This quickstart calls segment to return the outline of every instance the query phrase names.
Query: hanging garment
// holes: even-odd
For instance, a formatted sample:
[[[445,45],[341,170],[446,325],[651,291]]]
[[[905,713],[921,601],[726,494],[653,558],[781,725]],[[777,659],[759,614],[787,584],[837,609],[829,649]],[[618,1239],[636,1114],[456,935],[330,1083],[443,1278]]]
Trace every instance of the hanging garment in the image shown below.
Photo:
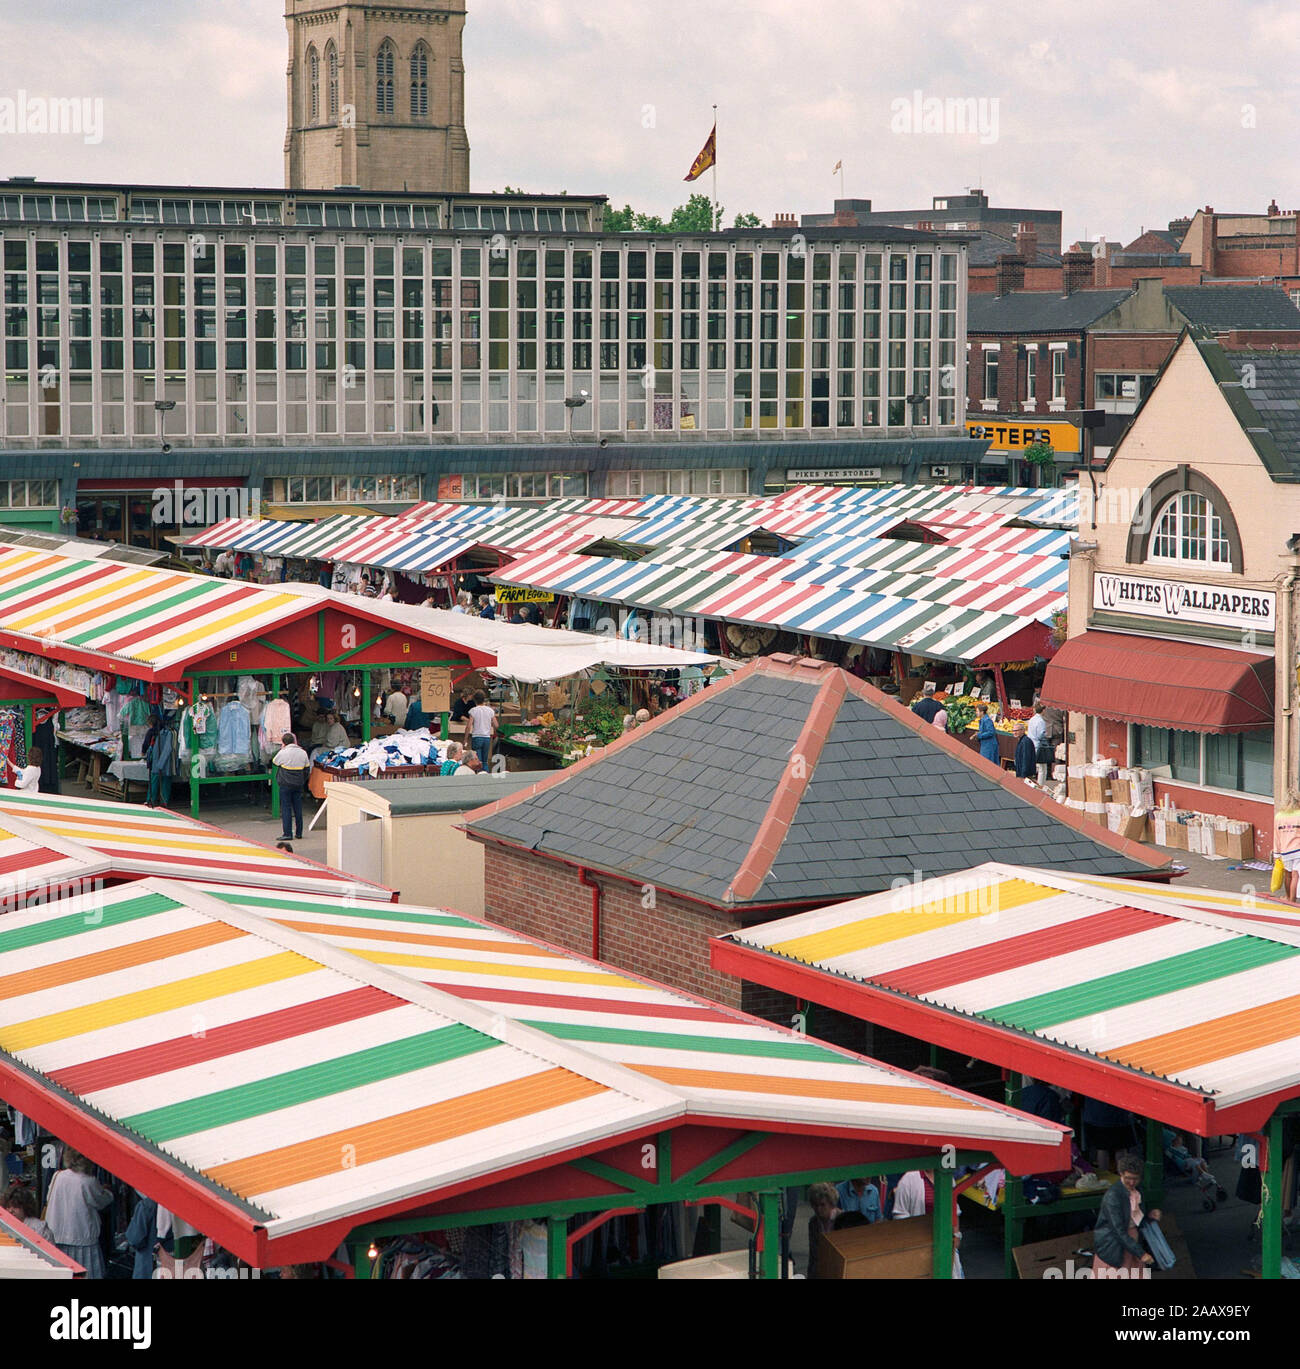
[[[132,693],[123,699],[120,714],[120,728],[122,739],[122,759],[128,760],[141,758],[145,739],[150,723],[150,708],[145,699],[137,693]]]
[[[263,759],[268,759],[281,749],[283,735],[292,730],[290,708],[288,701],[281,699],[272,699],[266,705],[259,726],[259,743]]]
[[[237,699],[231,699],[222,709],[218,718],[218,730],[217,751],[224,755],[248,755],[251,742],[251,719],[247,708]]]
[[[185,710],[182,721],[180,747],[182,758],[188,757],[196,751],[214,751],[217,747],[218,733],[216,712],[208,702],[200,700]]]
[[[243,676],[238,679],[237,694],[240,701],[248,711],[252,723],[255,727],[260,723],[266,700],[266,688],[260,681],[250,676]]]

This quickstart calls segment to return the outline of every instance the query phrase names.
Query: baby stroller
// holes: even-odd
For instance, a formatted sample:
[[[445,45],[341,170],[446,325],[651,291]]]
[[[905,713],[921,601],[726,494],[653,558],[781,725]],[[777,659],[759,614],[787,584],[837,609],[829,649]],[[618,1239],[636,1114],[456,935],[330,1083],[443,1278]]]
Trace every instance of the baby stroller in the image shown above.
[[[1181,1176],[1196,1184],[1201,1193],[1204,1211],[1211,1212],[1216,1210],[1217,1203],[1227,1200],[1228,1193],[1218,1182],[1204,1159],[1192,1155],[1186,1146],[1185,1137],[1165,1128],[1164,1133],[1164,1156],[1166,1168],[1175,1175]]]

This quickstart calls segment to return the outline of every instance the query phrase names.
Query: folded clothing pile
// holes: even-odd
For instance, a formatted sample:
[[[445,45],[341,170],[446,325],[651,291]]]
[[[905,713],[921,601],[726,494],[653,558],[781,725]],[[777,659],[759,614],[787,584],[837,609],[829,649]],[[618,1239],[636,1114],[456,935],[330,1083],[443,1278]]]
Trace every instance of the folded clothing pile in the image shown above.
[[[331,769],[355,772],[361,775],[374,775],[383,770],[405,767],[442,765],[450,742],[435,737],[425,728],[414,731],[401,731],[352,748],[338,748],[319,752],[315,758],[316,763]]]

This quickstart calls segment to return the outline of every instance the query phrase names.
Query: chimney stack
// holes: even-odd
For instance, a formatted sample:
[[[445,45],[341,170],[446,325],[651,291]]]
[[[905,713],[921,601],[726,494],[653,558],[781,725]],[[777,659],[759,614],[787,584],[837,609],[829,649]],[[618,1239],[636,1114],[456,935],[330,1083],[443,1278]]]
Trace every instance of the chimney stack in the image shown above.
[[[1023,257],[1015,254],[1002,254],[996,260],[996,293],[1000,296],[1025,287],[1025,261]]]
[[[1067,252],[1062,257],[1062,296],[1067,296],[1090,285],[1093,277],[1093,258],[1088,252]]]
[[[794,229],[798,227],[796,216],[792,213],[777,213],[772,217],[771,226],[774,229]]]
[[[1038,234],[1037,225],[1032,222],[1023,222],[1017,224],[1015,232],[1015,243],[1016,253],[1028,264],[1032,265],[1036,261],[1038,254]]]
[[[1275,197],[1270,203],[1268,207],[1267,213],[1269,217],[1274,217],[1279,216],[1279,208]]]

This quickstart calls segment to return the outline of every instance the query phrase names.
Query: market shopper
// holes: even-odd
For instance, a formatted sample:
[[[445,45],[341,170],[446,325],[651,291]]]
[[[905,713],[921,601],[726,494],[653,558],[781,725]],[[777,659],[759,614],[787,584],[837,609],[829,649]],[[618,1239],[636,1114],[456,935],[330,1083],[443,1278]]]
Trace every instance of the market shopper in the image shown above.
[[[384,714],[392,719],[397,729],[401,730],[405,727],[407,715],[409,708],[409,701],[399,684],[389,692],[383,710]]]
[[[453,723],[463,723],[468,718],[470,709],[472,705],[470,693],[464,686],[458,686],[455,691],[451,705],[449,721]]]
[[[935,717],[942,709],[940,702],[935,698],[936,686],[933,681],[926,681],[923,686],[922,696],[912,704],[912,711],[928,723],[933,723]]]
[[[1027,725],[1027,735],[1035,748],[1036,777],[1040,785],[1046,785],[1050,768],[1054,760],[1054,749],[1048,738],[1048,727],[1044,707],[1041,702],[1035,702],[1032,716]]]
[[[461,766],[464,752],[464,747],[462,743],[452,741],[447,748],[446,758],[442,764],[439,772],[441,776],[453,776]]]
[[[881,1219],[882,1213],[879,1193],[876,1185],[864,1178],[854,1178],[840,1183],[836,1191],[837,1195],[836,1204],[842,1213],[860,1213],[867,1223],[873,1223]]]
[[[1017,778],[1024,779],[1032,779],[1036,777],[1038,770],[1036,759],[1036,748],[1028,735],[1026,725],[1018,720],[1013,726],[1013,736],[1015,740],[1014,765]]]
[[[486,697],[482,691],[478,691],[474,695],[465,725],[465,741],[470,745],[486,770],[490,762],[492,745],[498,731],[496,713],[487,702]]]
[[[282,746],[273,758],[281,805],[282,835],[284,841],[303,838],[303,793],[306,788],[311,763],[307,753],[297,743],[295,735],[290,731],[282,735]]]
[[[1144,1215],[1140,1187],[1142,1167],[1137,1158],[1130,1155],[1122,1160],[1119,1167],[1120,1177],[1103,1195],[1094,1232],[1094,1276],[1100,1278],[1115,1277],[1122,1270],[1135,1270],[1154,1263],[1152,1255],[1144,1250],[1141,1243],[1141,1229],[1146,1222],[1159,1220],[1161,1214],[1158,1208]]]
[[[38,1236],[45,1240],[53,1242],[49,1228],[39,1215],[39,1207],[35,1193],[19,1182],[14,1182],[5,1193],[3,1203],[4,1208],[8,1215],[22,1222]]]
[[[43,756],[40,748],[33,746],[28,753],[28,763],[24,766],[19,766],[1,756],[7,769],[14,777],[14,788],[34,792],[39,790],[42,772]]]
[[[980,703],[977,707],[978,726],[977,733],[977,741],[981,756],[995,765],[999,764],[999,748],[997,731],[986,704]]]
[[[948,714],[946,708],[941,707],[932,720],[932,725],[947,734],[948,726]]]
[[[820,1234],[830,1234],[835,1228],[835,1220],[840,1215],[835,1184],[822,1182],[813,1184],[809,1190],[809,1200],[814,1212],[808,1223],[808,1259],[806,1277],[812,1280],[815,1276]]]
[[[52,1179],[47,1196],[45,1220],[54,1244],[69,1257],[84,1267],[89,1279],[102,1279],[107,1276],[100,1242],[102,1222],[100,1212],[112,1203],[113,1194],[94,1177],[94,1166],[87,1158],[65,1147],[64,1166]]]

